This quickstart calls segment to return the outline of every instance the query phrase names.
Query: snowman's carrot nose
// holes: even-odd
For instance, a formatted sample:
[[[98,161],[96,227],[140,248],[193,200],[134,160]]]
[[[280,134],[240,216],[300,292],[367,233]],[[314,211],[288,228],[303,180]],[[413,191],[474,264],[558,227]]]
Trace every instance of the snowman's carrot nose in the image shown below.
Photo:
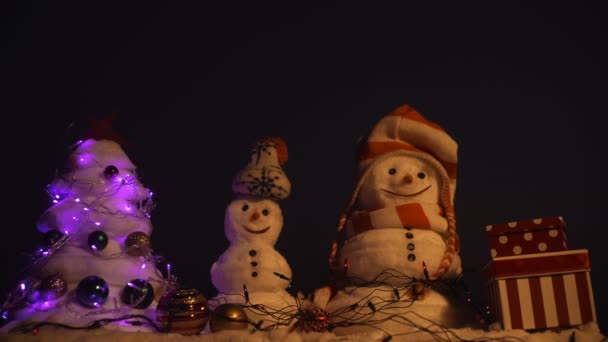
[[[413,180],[413,178],[409,173],[404,176],[403,180],[405,184],[411,184]]]
[[[259,212],[257,211],[253,211],[255,212],[251,215],[250,220],[250,221],[254,221],[257,220],[260,216]]]

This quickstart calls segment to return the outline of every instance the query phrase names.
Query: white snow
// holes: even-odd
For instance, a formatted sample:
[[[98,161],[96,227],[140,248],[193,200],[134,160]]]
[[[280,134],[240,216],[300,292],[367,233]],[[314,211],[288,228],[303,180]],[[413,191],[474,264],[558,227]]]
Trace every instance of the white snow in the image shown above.
[[[8,342],[103,342],[107,341],[118,342],[161,342],[166,341],[187,342],[191,341],[206,342],[218,342],[222,341],[237,342],[267,342],[278,341],[301,342],[332,342],[336,341],[365,342],[381,341],[387,336],[378,331],[374,332],[338,336],[333,333],[308,333],[290,332],[286,329],[252,333],[248,330],[238,331],[224,331],[216,333],[191,336],[187,336],[171,333],[132,333],[106,330],[102,329],[85,331],[41,329],[37,335],[17,333],[0,333],[0,340]],[[580,327],[558,331],[548,331],[531,333],[523,330],[513,330],[509,331],[497,330],[487,330],[464,328],[445,331],[435,337],[423,332],[400,337],[393,337],[390,341],[409,341],[413,342],[432,341],[457,341],[464,340],[495,341],[552,342],[595,342],[604,341],[608,338],[600,332],[596,323],[589,323]]]

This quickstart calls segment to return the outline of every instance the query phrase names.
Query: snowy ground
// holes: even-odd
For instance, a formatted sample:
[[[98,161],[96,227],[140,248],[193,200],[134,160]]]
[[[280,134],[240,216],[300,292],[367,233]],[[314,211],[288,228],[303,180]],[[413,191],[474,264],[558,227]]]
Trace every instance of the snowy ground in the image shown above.
[[[271,342],[275,341],[304,342],[332,342],[337,341],[364,342],[383,341],[387,336],[379,332],[375,333],[341,336],[337,336],[332,333],[307,333],[303,334],[281,330],[277,330],[270,332],[257,332],[252,334],[247,331],[224,331],[212,334],[192,336],[184,336],[177,334],[143,333],[127,333],[101,329],[85,331],[54,330],[49,328],[39,330],[38,335],[28,334],[0,334],[0,341],[15,342],[61,341],[66,342],[100,342],[104,341],[121,342],[161,342],[165,341],[178,342],[184,341],[213,342],[221,342],[225,341],[234,342]],[[569,329],[558,332],[545,332],[529,333],[523,330],[499,331],[488,331],[469,329],[455,329],[433,336],[423,332],[400,337],[393,337],[390,341],[509,341],[544,342],[544,341],[585,342],[608,341],[607,337],[601,334],[597,324],[591,323],[575,329]]]

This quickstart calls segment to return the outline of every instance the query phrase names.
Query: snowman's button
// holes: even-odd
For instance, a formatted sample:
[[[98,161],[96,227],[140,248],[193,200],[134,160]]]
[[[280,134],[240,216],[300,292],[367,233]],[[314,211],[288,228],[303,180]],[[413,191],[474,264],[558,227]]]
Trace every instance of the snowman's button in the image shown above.
[[[251,275],[253,277],[257,277],[258,273],[256,272],[252,272]]]
[[[406,234],[406,238],[411,239],[413,238],[413,234],[409,232],[407,233]]]
[[[254,261],[254,262],[249,263],[252,264],[250,265],[254,267],[257,266],[258,263]]]
[[[252,249],[252,250],[249,251],[249,255],[253,257],[254,256],[258,253],[256,251]]]
[[[410,231],[411,229],[411,227],[404,227],[405,230]]]
[[[410,243],[407,245],[407,249],[411,251],[415,249],[415,245],[412,243]]]
[[[411,261],[415,261],[416,257],[414,254],[409,254],[408,256],[408,260]]]

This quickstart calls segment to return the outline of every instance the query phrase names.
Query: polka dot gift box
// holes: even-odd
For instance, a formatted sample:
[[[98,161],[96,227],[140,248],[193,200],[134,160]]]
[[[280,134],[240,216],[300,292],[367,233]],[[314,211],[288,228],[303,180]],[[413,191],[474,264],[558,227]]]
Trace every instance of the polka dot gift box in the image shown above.
[[[491,248],[490,252],[492,258],[509,256],[551,252],[564,251],[568,250],[565,230],[566,226],[564,220],[560,215],[556,217],[549,217],[491,225],[486,225],[486,232],[489,239]]]

